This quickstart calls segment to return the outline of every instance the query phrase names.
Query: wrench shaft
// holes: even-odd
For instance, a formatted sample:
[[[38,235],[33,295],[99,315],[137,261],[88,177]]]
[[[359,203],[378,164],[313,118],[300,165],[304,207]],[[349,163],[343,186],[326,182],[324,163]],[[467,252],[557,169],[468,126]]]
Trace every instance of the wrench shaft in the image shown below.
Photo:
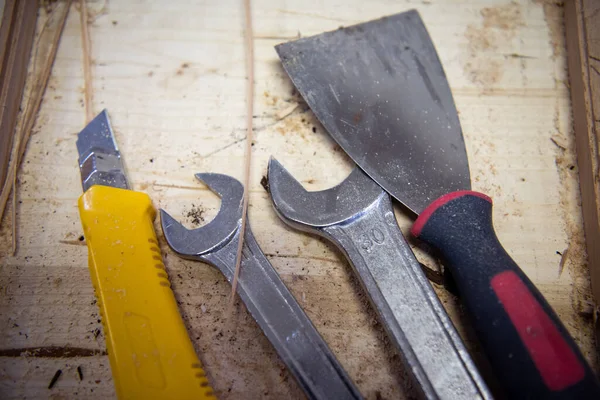
[[[361,399],[360,394],[310,320],[264,255],[251,232],[250,227],[246,225],[240,273],[238,283],[238,294],[254,318],[309,398],[314,399]],[[218,268],[230,282],[233,278],[236,251],[240,230],[223,248],[199,257]]]
[[[488,391],[437,296],[396,223],[390,197],[382,192],[376,201],[362,213],[345,222],[321,228],[323,234],[339,246],[351,261],[375,308],[381,317],[390,336],[402,353],[406,363],[421,386],[426,397],[433,399],[468,399],[489,397]]]

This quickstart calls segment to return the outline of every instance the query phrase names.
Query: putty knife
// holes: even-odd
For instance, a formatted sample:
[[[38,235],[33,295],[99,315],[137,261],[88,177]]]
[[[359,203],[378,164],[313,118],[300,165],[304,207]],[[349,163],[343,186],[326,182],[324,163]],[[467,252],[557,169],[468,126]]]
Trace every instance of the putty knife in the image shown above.
[[[579,398],[600,398],[600,387],[593,373],[565,328],[544,298],[499,243],[492,225],[492,201],[486,195],[471,191],[469,168],[461,129],[453,99],[444,71],[424,24],[416,10],[279,45],[276,49],[289,76],[317,117],[334,139],[365,172],[394,197],[419,216],[412,229],[413,234],[437,248],[451,272],[485,350],[500,381],[511,398]]]

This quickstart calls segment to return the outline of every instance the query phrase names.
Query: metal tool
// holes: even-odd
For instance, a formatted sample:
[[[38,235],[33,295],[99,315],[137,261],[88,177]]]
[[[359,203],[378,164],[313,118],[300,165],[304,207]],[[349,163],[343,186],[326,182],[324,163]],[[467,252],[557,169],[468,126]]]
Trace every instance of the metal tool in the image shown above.
[[[266,335],[303,390],[310,399],[360,399],[361,395],[343,369],[316,329],[262,252],[251,231],[250,226],[246,224],[238,288],[238,293],[248,310]],[[226,175],[208,173],[196,174],[196,178],[203,182],[222,199],[220,210],[216,217],[207,225],[190,231],[161,209],[161,217],[164,234],[171,249],[182,257],[209,263],[221,271],[229,282],[233,280],[237,248],[240,234],[242,210],[243,187],[240,182]]]
[[[396,223],[390,196],[358,167],[340,184],[328,190],[308,193],[274,158],[269,161],[268,175],[270,192],[277,213],[284,221],[293,227],[325,237],[337,245],[349,259],[396,347],[400,350],[406,364],[420,385],[425,397],[429,399],[485,399],[491,396],[443,307]]]
[[[79,199],[79,210],[89,254],[89,268],[102,319],[107,349],[117,395],[120,399],[215,399],[182,320],[165,270],[153,225],[155,211],[147,194],[130,190],[106,110],[104,110],[79,133],[77,143],[81,176],[84,193]]]
[[[385,190],[419,216],[412,230],[413,234],[441,250],[485,350],[500,380],[512,398],[600,398],[600,385],[570,335],[541,294],[501,246],[493,230],[490,198],[480,193],[470,191],[470,176],[462,132],[450,89],[434,46],[418,13],[411,11],[276,46],[286,71],[317,117],[334,139],[365,172]]]

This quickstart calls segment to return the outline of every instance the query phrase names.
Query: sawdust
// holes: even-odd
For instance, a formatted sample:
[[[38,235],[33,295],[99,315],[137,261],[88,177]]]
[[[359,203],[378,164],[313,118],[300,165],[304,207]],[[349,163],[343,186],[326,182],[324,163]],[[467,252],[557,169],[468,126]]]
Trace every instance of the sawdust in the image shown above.
[[[542,5],[545,19],[550,36],[550,43],[553,53],[553,59],[562,56],[566,53],[564,23],[564,1],[560,0],[533,0],[533,3]]]
[[[579,186],[576,165],[575,139],[573,133],[563,134],[560,129],[560,109],[557,104],[555,108],[555,131],[552,142],[561,144],[555,146],[555,162],[560,182],[559,193],[560,198],[559,202],[564,224],[564,230],[568,240],[567,249],[556,249],[561,258],[557,260],[557,278],[566,271],[570,273],[573,283],[571,295],[571,303],[574,313],[569,313],[570,318],[562,320],[593,368],[598,369],[598,357],[594,351],[595,347],[593,332],[593,313],[591,287],[585,243]]]
[[[481,23],[476,25],[471,24],[466,27],[464,35],[467,40],[467,45],[463,53],[463,71],[467,78],[478,86],[487,89],[500,81],[504,73],[503,67],[504,57],[499,58],[498,49],[501,44],[513,39],[516,35],[519,28],[525,26],[520,5],[513,2],[500,6],[482,8],[481,13],[482,18]]]
[[[284,121],[283,125],[276,127],[276,131],[282,135],[286,135],[288,133],[296,133],[302,129],[301,125],[295,120],[290,120],[289,118],[282,121]]]
[[[192,206],[190,210],[186,212],[184,210],[184,214],[187,219],[187,222],[191,223],[194,226],[198,226],[202,224],[205,220],[203,215],[205,211],[200,205],[196,206],[196,205],[192,203]]]
[[[501,6],[482,8],[481,13],[483,20],[483,26],[486,28],[496,28],[513,32],[517,27],[525,25],[524,24],[520,5],[516,3],[512,3]]]
[[[469,51],[474,54],[478,52],[487,50],[492,49],[496,49],[497,46],[496,41],[496,36],[490,35],[485,34],[486,30],[480,27],[476,27],[472,25],[468,25],[465,31],[465,36],[468,41]]]
[[[470,61],[466,62],[463,67],[465,73],[469,80],[479,86],[485,87],[489,87],[498,82],[499,82],[503,75],[503,70],[501,62],[494,60],[484,59],[486,58],[473,57]]]
[[[280,121],[275,130],[282,135],[292,134],[299,136],[306,141],[308,141],[311,134],[316,133],[317,129],[313,124],[313,118],[306,118],[304,114],[300,113],[295,113],[289,115]]]
[[[557,254],[561,256],[558,262],[558,277],[566,271],[572,276],[573,285],[571,295],[571,304],[575,313],[570,313],[571,318],[563,321],[593,368],[597,370],[599,366],[597,353],[593,351],[595,347],[593,331],[593,303],[583,225],[579,184],[576,157],[575,137],[572,131],[572,120],[568,125],[569,131],[565,133],[561,127],[560,103],[557,98],[553,118],[555,131],[550,139],[555,146],[555,163],[561,184],[559,188],[560,206],[563,216],[565,233],[568,239],[567,249],[557,249]],[[562,86],[562,81],[566,76],[564,18],[564,2],[555,0],[534,0],[534,2],[543,6],[545,20],[548,28],[550,45],[553,52],[552,58],[556,60],[562,70],[558,69],[554,79],[556,88]]]
[[[268,91],[264,91],[263,93],[264,99],[266,104],[270,106],[275,106],[277,105],[279,101],[279,98],[280,97],[271,95]]]
[[[574,165],[576,161],[574,137],[569,137],[567,150],[557,147],[555,161],[561,185],[559,189],[561,210],[563,211],[563,218],[565,222],[565,232],[568,238],[568,251],[563,251],[559,266],[561,271],[567,268],[573,277],[572,305],[577,315],[585,314],[584,310],[588,309],[588,304],[592,301],[591,294],[591,286],[588,269],[581,210],[581,202],[578,184],[578,175]],[[579,320],[575,317],[574,323],[578,330],[589,329],[590,320]]]

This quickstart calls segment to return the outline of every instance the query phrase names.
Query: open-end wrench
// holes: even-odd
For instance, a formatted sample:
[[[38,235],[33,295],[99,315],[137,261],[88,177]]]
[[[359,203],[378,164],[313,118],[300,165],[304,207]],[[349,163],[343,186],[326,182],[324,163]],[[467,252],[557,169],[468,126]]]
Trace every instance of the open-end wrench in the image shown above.
[[[290,226],[325,237],[337,245],[351,262],[392,340],[402,353],[405,363],[410,369],[428,399],[459,399],[492,398],[453,325],[400,230],[395,219],[390,196],[358,167],[340,184],[328,190],[309,193],[277,160],[270,159],[268,171],[268,179],[271,196],[277,213]]]
[[[238,287],[238,294],[255,320],[261,328],[308,397],[312,399],[360,399],[361,395],[316,329],[260,249],[248,225],[246,225]],[[218,268],[230,283],[233,279],[238,242],[240,237],[242,210],[243,187],[241,183],[233,178],[223,174],[204,173],[196,174],[196,178],[203,182],[214,192],[222,198],[221,207],[216,217],[207,225],[190,231],[161,209],[161,219],[164,235],[171,249],[182,257],[206,262]]]

